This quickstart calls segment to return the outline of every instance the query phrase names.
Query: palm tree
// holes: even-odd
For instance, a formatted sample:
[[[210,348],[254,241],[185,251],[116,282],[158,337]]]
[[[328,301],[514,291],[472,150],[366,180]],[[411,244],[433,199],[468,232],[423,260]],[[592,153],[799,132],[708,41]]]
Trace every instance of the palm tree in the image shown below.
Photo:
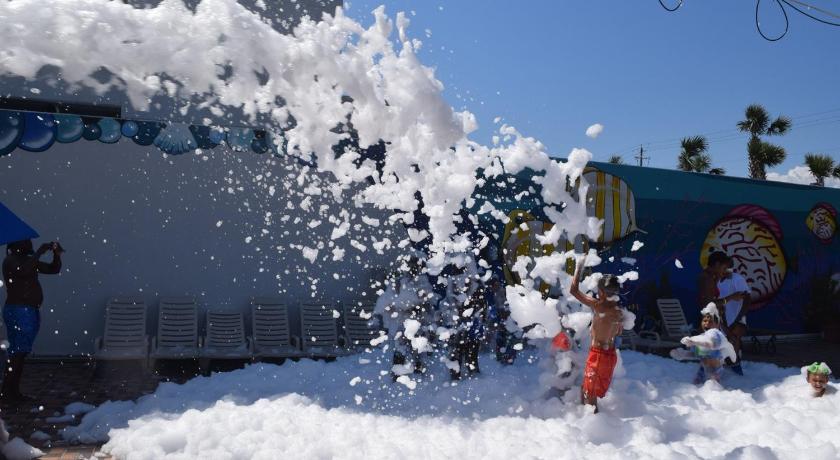
[[[624,162],[623,157],[619,155],[613,155],[608,159],[608,163],[620,165],[625,163]]]
[[[805,154],[805,162],[816,180],[815,185],[823,187],[824,183],[826,177],[832,176],[840,178],[840,163],[836,163],[830,156],[821,154],[811,154]]]
[[[708,145],[707,139],[703,136],[694,136],[681,139],[681,151],[678,160],[678,169],[683,171],[714,174],[719,175],[725,174],[724,168],[711,168],[711,156],[707,153]]]
[[[769,136],[785,134],[791,127],[792,122],[788,117],[780,116],[770,123],[770,118],[765,108],[757,103],[747,107],[745,111],[745,119],[737,123],[739,131],[750,133],[750,139],[748,143],[748,150],[749,172],[751,178],[765,180],[767,167],[775,166],[783,162],[786,156],[784,148],[761,140],[760,136],[765,135]]]

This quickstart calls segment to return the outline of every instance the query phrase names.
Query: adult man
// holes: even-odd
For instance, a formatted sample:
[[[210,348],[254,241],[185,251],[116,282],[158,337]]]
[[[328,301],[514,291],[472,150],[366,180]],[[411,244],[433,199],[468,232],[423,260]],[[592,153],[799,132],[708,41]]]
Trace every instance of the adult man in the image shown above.
[[[64,251],[60,244],[54,242],[42,244],[37,251],[33,251],[32,240],[24,240],[7,244],[7,255],[2,264],[3,277],[7,295],[2,315],[6,325],[10,345],[8,349],[8,361],[0,395],[6,401],[22,401],[30,399],[22,394],[19,389],[24,359],[31,351],[40,326],[40,308],[43,302],[43,292],[37,274],[58,274],[61,268],[60,254]],[[49,251],[53,251],[53,259],[51,263],[40,262],[40,257]]]
[[[723,322],[727,338],[732,344],[735,350],[737,361],[732,368],[738,375],[743,375],[740,361],[742,345],[742,337],[747,332],[746,317],[750,302],[750,288],[745,278],[734,270],[734,262],[732,258],[727,258],[727,269],[722,278],[718,281],[717,286],[721,297],[727,300],[723,309]]]
[[[698,278],[698,294],[697,305],[702,308],[712,301],[721,309],[725,303],[718,288],[718,283],[725,275],[729,266],[730,260],[726,254],[720,251],[715,251],[709,255],[706,266]]]

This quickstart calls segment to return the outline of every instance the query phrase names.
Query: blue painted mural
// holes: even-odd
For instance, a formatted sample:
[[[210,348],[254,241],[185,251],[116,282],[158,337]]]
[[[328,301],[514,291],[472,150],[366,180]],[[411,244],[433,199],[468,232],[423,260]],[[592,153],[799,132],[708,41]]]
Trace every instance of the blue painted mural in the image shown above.
[[[751,327],[786,333],[818,332],[821,326],[816,312],[840,297],[826,298],[826,284],[840,276],[840,239],[837,235],[837,210],[840,205],[840,190],[651,168],[592,162],[585,175],[590,187],[587,205],[590,214],[605,220],[599,240],[585,243],[597,249],[604,260],[598,271],[618,273],[635,270],[641,275],[637,282],[629,283],[623,301],[638,308],[639,317],[655,316],[656,298],[676,298],[680,300],[689,321],[697,324],[700,310],[697,300],[697,280],[711,252],[719,249],[734,258],[735,269],[750,283],[752,301],[748,318]],[[501,209],[513,217],[522,216],[539,221],[546,220],[541,210],[538,185],[527,185],[529,173],[523,173],[513,191],[483,191]],[[524,254],[521,244],[505,236],[497,224],[500,248]],[[634,241],[645,243],[641,249],[632,251]],[[573,244],[580,249],[583,244],[565,242],[567,249]]]

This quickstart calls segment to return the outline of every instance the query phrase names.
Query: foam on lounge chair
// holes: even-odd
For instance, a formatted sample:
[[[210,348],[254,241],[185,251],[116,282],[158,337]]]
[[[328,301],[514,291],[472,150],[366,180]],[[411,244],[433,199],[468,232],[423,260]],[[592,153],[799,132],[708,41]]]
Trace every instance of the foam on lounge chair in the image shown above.
[[[300,309],[301,319],[302,347],[305,354],[312,358],[332,358],[346,355],[351,353],[344,346],[344,338],[339,336],[337,327],[336,306],[324,303],[304,303]]]
[[[373,347],[371,340],[376,339],[379,335],[378,328],[375,327],[376,320],[373,316],[373,305],[369,304],[364,304],[352,303],[344,305],[344,321],[346,340],[349,347],[358,349],[369,348]]]

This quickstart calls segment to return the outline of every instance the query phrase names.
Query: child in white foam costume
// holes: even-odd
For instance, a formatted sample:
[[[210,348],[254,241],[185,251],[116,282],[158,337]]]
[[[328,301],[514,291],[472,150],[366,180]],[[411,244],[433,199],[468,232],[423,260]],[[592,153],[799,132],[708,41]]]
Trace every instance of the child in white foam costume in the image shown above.
[[[682,338],[681,343],[689,348],[700,361],[701,365],[693,383],[699,384],[708,379],[719,381],[721,376],[724,359],[729,358],[734,361],[736,355],[733,347],[726,337],[724,333],[720,331],[720,316],[715,303],[710,303],[700,312],[703,316],[701,324],[704,332],[698,335]]]

